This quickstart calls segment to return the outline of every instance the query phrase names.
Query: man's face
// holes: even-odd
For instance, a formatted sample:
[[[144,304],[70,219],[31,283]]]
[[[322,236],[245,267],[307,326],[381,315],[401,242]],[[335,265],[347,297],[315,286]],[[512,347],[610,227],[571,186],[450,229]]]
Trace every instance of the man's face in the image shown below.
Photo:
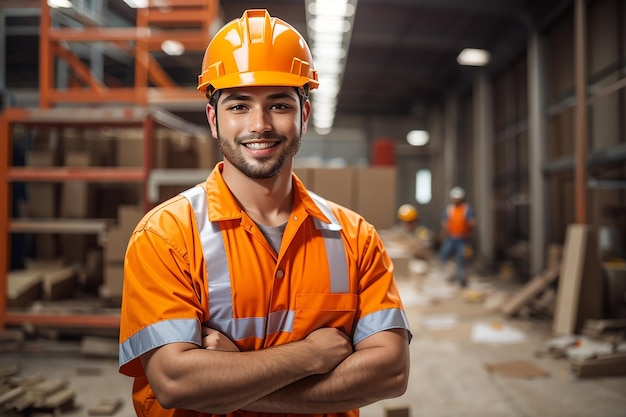
[[[273,177],[287,164],[293,159],[299,149],[302,135],[306,130],[306,123],[311,108],[308,100],[301,109],[299,96],[293,87],[242,87],[222,90],[215,108],[207,105],[207,115],[212,132],[224,157],[225,164],[230,164],[250,178],[260,179]]]

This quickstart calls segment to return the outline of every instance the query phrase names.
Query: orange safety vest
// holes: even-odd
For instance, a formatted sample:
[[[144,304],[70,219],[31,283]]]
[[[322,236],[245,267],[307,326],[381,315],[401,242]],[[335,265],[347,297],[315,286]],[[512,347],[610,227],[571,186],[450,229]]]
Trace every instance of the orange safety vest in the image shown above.
[[[464,238],[468,236],[470,231],[470,226],[468,220],[469,207],[467,203],[462,203],[457,205],[453,204],[449,204],[447,207],[446,218],[446,227],[448,235],[453,238]]]
[[[133,402],[138,416],[174,417],[209,416],[197,411],[161,408],[150,387],[140,361],[140,356],[150,350],[173,342],[189,342],[201,346],[201,324],[225,333],[242,351],[256,350],[300,340],[317,328],[338,327],[351,336],[353,345],[378,332],[394,328],[410,329],[393,276],[393,266],[374,227],[357,214],[308,192],[298,178],[293,174],[294,203],[278,255],[271,248],[261,231],[239,206],[222,178],[220,162],[205,182],[163,203],[145,215],[132,234],[126,253],[120,329],[120,373],[134,377]],[[240,410],[228,416],[258,417],[271,415]],[[327,414],[333,417],[357,417],[358,409],[345,413]]]

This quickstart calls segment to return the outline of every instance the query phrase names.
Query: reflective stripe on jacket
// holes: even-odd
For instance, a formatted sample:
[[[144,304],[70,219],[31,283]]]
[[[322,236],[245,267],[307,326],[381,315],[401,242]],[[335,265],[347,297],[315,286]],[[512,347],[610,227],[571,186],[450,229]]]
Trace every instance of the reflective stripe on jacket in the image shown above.
[[[185,342],[201,345],[201,324],[225,333],[242,351],[256,350],[303,339],[313,330],[323,327],[337,327],[351,335],[354,344],[377,332],[394,328],[410,329],[393,278],[393,266],[374,228],[358,215],[308,192],[294,174],[293,208],[285,230],[279,254],[274,252],[257,226],[241,209],[223,181],[220,163],[202,186],[197,186],[165,202],[147,214],[134,231],[127,248],[120,332],[120,372],[136,378],[133,390],[135,408],[139,416],[201,416],[205,414],[184,410],[166,410],[161,408],[147,382],[139,358],[145,352],[168,343]],[[261,416],[265,414],[240,411],[233,414],[240,416]],[[356,416],[358,411],[354,411],[333,416]]]

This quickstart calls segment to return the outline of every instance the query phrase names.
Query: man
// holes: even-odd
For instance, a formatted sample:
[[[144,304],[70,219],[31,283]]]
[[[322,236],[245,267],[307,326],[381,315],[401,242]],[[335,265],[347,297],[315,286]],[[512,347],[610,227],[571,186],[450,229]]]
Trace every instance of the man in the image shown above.
[[[359,215],[307,191],[291,169],[311,112],[308,91],[319,86],[308,46],[296,29],[262,10],[249,10],[217,32],[207,49],[198,88],[208,96],[207,119],[224,157],[205,182],[161,204],[146,215],[134,231],[127,248],[120,332],[120,372],[135,378],[132,397],[138,416],[265,416],[290,414],[358,416],[358,408],[379,400],[404,394],[408,383],[410,330],[393,277],[393,266],[375,229]]]
[[[393,229],[395,237],[402,244],[409,247],[413,256],[420,259],[427,259],[431,258],[433,254],[432,249],[434,245],[434,233],[426,227],[420,225],[419,212],[415,206],[407,203],[400,206],[397,211],[396,215],[400,224]]]
[[[473,210],[469,204],[465,202],[465,192],[463,188],[457,186],[452,188],[449,195],[451,202],[443,212],[441,224],[445,233],[445,238],[439,252],[439,261],[443,264],[450,256],[455,255],[456,262],[456,266],[454,278],[458,281],[461,287],[467,287],[467,278],[465,274],[465,259],[467,251],[472,249],[469,245],[469,241],[472,231],[476,224],[476,218]]]

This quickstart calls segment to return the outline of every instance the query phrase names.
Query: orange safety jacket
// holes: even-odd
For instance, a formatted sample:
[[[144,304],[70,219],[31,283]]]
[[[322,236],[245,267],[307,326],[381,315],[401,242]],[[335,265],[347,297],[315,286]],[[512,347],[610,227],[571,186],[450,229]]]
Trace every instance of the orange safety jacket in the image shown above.
[[[243,351],[257,350],[303,339],[314,330],[324,327],[339,328],[351,336],[353,345],[378,332],[396,328],[410,330],[393,275],[393,265],[374,227],[357,214],[308,192],[298,178],[293,174],[294,195],[293,206],[278,255],[270,246],[259,228],[238,205],[222,178],[220,162],[205,182],[159,205],[144,216],[130,238],[125,259],[123,299],[121,311],[119,360],[120,372],[134,378],[133,401],[138,416],[172,417],[209,416],[196,411],[162,408],[150,387],[140,361],[140,355],[168,343],[185,342],[201,345],[201,325],[223,332]],[[241,410],[227,416],[259,417],[272,415]],[[333,417],[357,417],[358,409],[345,413],[327,414]]]
[[[462,203],[457,205],[453,204],[449,204],[444,212],[443,220],[445,222],[448,235],[452,238],[456,238],[460,239],[468,237],[471,229],[469,221],[475,218],[474,212],[467,203]]]

